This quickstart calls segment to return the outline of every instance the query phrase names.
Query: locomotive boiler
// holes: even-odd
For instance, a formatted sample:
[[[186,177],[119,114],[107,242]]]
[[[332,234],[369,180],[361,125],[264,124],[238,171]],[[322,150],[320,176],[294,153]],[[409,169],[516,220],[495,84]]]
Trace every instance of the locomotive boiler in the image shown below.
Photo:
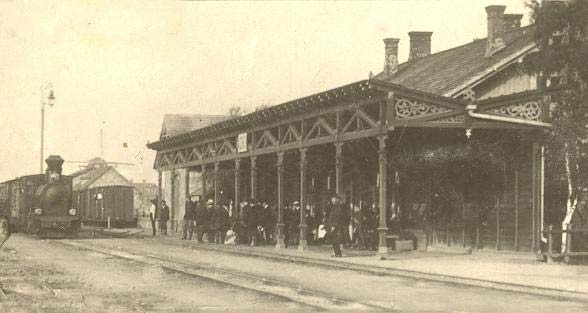
[[[55,237],[65,234],[74,234],[78,232],[81,226],[78,212],[72,207],[72,177],[62,175],[62,167],[64,160],[59,156],[53,155],[46,158],[47,168],[45,174],[23,176],[0,184],[0,202],[4,209],[4,215],[9,217],[11,231],[22,231],[44,237]]]

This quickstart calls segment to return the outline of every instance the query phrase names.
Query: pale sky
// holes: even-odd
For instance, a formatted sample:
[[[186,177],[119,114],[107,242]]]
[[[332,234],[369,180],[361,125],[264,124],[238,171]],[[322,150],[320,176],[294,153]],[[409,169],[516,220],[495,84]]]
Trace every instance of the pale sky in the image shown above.
[[[104,120],[104,158],[108,161],[131,162],[137,165],[119,167],[120,171],[136,181],[144,179],[155,183],[155,173],[152,168],[155,152],[147,149],[145,143],[158,140],[163,114],[170,113],[225,114],[230,106],[239,105],[251,109],[260,104],[276,104],[367,78],[370,71],[377,73],[382,70],[384,58],[383,37],[400,37],[400,62],[407,60],[409,45],[408,31],[433,31],[432,50],[438,52],[486,36],[486,15],[484,7],[491,4],[507,5],[506,13],[524,13],[523,25],[528,23],[528,11],[523,0],[417,0],[374,2],[209,2],[119,1],[0,1],[0,148],[0,181],[39,172],[40,126],[40,87],[50,81],[54,86],[56,100],[54,108],[46,108],[45,131],[45,155],[58,154],[67,160],[84,161],[100,155],[100,124]],[[133,157],[141,149],[146,157],[141,164]],[[77,164],[68,164],[66,174],[77,169]],[[123,142],[128,142],[128,148],[121,147]]]

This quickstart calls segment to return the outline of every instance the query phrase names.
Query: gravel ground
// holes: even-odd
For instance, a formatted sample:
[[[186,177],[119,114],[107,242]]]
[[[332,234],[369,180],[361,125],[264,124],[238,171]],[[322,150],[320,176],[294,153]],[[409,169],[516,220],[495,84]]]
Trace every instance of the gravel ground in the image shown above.
[[[164,268],[112,257],[104,254],[64,245],[62,241],[40,240],[16,233],[0,252],[0,286],[7,296],[0,295],[0,312],[138,312],[142,309],[147,312],[175,312],[218,311],[262,312],[273,311],[287,312],[308,311],[306,307],[274,297],[176,273],[167,272]],[[296,285],[301,290],[315,290],[340,298],[375,304],[404,312],[550,312],[564,310],[568,312],[588,312],[588,304],[480,288],[467,287],[396,277],[368,275],[352,271],[328,269],[209,251],[191,249],[183,242],[171,244],[151,238],[139,239],[109,238],[105,239],[86,239],[77,241],[114,250],[169,258],[207,268],[218,268],[243,272]],[[43,282],[56,290],[44,288]]]
[[[143,239],[127,239],[89,240],[93,244],[143,253],[147,253],[171,257],[185,262],[237,270],[274,279],[285,281],[299,285],[301,289],[319,290],[339,297],[354,300],[381,304],[405,312],[526,312],[553,312],[565,308],[566,312],[588,312],[588,304],[524,294],[506,292],[482,288],[468,287],[396,277],[382,277],[363,274],[355,272],[312,267],[304,265],[272,261],[253,257],[246,257],[208,251],[190,249],[183,243],[177,246],[149,238]]]
[[[277,298],[198,279],[188,278],[182,274],[167,272],[160,267],[125,261],[98,253],[69,248],[56,242],[40,240],[16,233],[0,252],[0,285],[5,295],[0,294],[0,312],[57,312],[62,313],[75,312],[163,312],[228,311],[250,312],[255,311],[298,311],[302,308],[296,304]]]

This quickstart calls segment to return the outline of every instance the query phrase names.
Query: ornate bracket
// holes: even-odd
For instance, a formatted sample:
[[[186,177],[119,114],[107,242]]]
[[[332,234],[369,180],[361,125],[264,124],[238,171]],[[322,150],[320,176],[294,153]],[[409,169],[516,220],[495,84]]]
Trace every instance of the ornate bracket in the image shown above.
[[[449,112],[452,110],[447,108],[431,104],[420,102],[403,97],[396,97],[394,109],[395,107],[396,118],[399,120],[404,120],[417,118],[443,113]]]

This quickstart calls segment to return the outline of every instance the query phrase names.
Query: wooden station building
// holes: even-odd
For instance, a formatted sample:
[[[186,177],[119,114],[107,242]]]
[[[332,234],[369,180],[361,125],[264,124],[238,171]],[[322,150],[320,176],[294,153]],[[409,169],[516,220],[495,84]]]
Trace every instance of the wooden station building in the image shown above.
[[[379,253],[388,252],[387,238],[399,232],[410,233],[419,239],[419,246],[475,246],[493,249],[533,251],[537,249],[544,223],[544,172],[543,147],[538,143],[549,123],[550,96],[541,89],[541,76],[521,71],[521,64],[525,57],[535,52],[534,26],[520,27],[522,15],[505,13],[505,6],[488,6],[487,11],[488,37],[431,55],[431,32],[410,32],[410,55],[408,61],[398,65],[398,39],[385,38],[384,71],[366,79],[172,136],[165,136],[147,146],[157,152],[154,168],[159,172],[159,194],[172,206],[172,223],[183,217],[183,201],[197,183],[205,196],[210,191],[216,200],[237,202],[251,198],[269,201],[278,207],[277,248],[284,247],[283,205],[298,200],[302,206],[322,206],[332,193],[345,194],[345,201],[353,212],[364,205],[378,208]],[[306,222],[302,213],[300,249],[305,247]]]

